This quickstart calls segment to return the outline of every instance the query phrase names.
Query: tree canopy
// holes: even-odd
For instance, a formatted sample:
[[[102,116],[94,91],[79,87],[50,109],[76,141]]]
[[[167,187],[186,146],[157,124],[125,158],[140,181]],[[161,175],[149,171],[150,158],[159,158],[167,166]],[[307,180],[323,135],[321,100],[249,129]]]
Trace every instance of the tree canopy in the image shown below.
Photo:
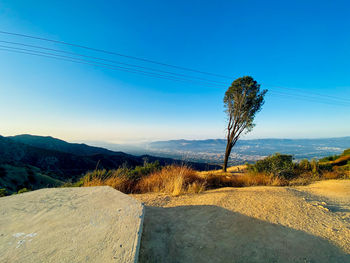
[[[232,148],[236,143],[243,132],[249,133],[254,128],[254,120],[256,113],[260,111],[264,102],[264,97],[267,91],[268,90],[260,90],[260,85],[251,76],[244,76],[233,81],[231,85],[225,93],[224,100],[225,111],[226,111],[228,117],[227,134],[227,144],[224,163],[224,171],[226,171],[228,158],[231,152]]]

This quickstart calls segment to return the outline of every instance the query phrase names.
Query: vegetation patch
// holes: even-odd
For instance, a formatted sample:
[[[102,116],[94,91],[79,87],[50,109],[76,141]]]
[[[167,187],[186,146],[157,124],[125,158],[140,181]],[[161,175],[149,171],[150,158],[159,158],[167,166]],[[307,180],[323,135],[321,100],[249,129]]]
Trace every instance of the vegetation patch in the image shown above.
[[[135,169],[131,169],[124,167],[114,170],[106,171],[108,170],[97,170],[87,173],[80,182],[83,187],[107,185],[125,193],[134,193],[161,192],[171,194],[176,196],[188,192],[197,193],[205,189],[205,180],[197,175],[196,171],[185,165],[171,165],[161,168],[158,162],[153,163],[147,163],[142,166],[137,166]]]
[[[55,179],[45,174],[43,174],[39,168],[28,165],[4,164],[0,164],[0,188],[5,190],[6,195],[14,194],[24,188],[34,190],[47,187],[56,187],[62,185],[63,183],[62,181]]]
[[[137,185],[137,191],[141,193],[150,192],[161,192],[171,194],[175,196],[185,193],[197,193],[205,190],[206,186],[206,180],[198,175],[194,170],[189,167],[185,165],[178,166],[174,165],[170,165],[172,166],[167,166],[162,169],[147,176],[141,178]]]
[[[187,193],[198,193],[208,189],[214,189],[224,187],[270,186],[306,185],[318,180],[335,179],[343,179],[350,178],[349,165],[339,166],[329,162],[313,160],[309,161],[305,159],[299,162],[294,162],[292,156],[277,153],[258,161],[254,164],[250,164],[229,168],[227,172],[220,170],[216,170],[204,172],[199,172],[186,165],[173,165],[160,167],[158,163],[145,163],[144,166],[138,166],[134,169],[124,167],[114,170],[96,170],[88,173],[74,186],[95,186],[108,185],[116,189],[125,193],[138,193],[157,192],[170,194],[175,196]],[[334,159],[342,158],[342,155]]]

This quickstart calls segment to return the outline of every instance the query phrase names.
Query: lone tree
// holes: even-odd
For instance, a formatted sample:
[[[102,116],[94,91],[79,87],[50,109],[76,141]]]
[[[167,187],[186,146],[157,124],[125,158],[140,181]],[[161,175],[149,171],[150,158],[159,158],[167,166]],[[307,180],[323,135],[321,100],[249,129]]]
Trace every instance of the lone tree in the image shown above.
[[[244,76],[233,81],[231,85],[225,93],[224,100],[224,105],[228,116],[227,137],[227,143],[224,162],[223,171],[226,172],[229,158],[231,151],[234,146],[243,132],[247,133],[251,131],[255,125],[253,123],[256,113],[260,111],[264,102],[264,97],[267,91],[265,90],[260,91],[260,86],[251,76]]]

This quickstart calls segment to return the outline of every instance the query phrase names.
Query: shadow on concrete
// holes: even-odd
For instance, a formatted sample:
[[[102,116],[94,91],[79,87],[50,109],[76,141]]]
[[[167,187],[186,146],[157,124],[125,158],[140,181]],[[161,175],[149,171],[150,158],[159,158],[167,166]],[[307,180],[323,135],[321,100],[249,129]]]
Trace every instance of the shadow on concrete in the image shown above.
[[[350,256],[336,246],[325,239],[280,225],[274,224],[253,218],[216,206],[202,205],[204,206],[183,206],[170,208],[152,207],[146,207],[143,235],[141,241],[141,247],[139,259],[139,263],[148,262],[350,262]]]

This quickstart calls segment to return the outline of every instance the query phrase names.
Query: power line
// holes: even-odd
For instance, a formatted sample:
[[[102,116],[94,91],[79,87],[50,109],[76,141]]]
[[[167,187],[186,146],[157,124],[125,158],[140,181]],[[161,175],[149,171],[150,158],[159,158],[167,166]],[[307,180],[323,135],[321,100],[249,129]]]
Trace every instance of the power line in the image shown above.
[[[127,58],[141,61],[160,65],[174,68],[184,70],[190,71],[207,75],[231,79],[231,77],[213,73],[201,71],[196,69],[183,67],[165,63],[159,62],[149,59],[142,58],[134,56],[131,56],[107,50],[94,48],[82,45],[61,41],[49,39],[48,38],[38,37],[26,34],[22,34],[4,31],[0,31],[1,34],[5,34],[14,36],[18,36],[28,38],[71,46],[108,54],[115,55]],[[135,67],[150,70],[182,77],[197,79],[209,82],[220,84],[227,84],[224,82],[218,81],[201,78],[202,77],[192,76],[156,69],[137,65],[126,63],[124,63],[112,60],[90,56],[85,55],[72,52],[63,51],[55,49],[51,49],[43,47],[13,42],[7,41],[1,41],[1,42],[32,47],[49,50],[57,52],[65,53],[74,55],[106,61],[123,65]],[[282,87],[275,87],[279,89],[292,90],[300,93],[304,93],[308,95],[312,95],[320,97],[327,98],[344,102],[350,102],[350,100],[330,95],[326,95],[314,92]]]
[[[191,82],[213,88],[215,86],[210,86],[199,83],[192,80],[185,79],[181,79],[176,77],[164,75],[156,73],[144,71],[139,70],[125,67],[121,67],[104,63],[95,62],[77,58],[52,54],[46,52],[32,51],[24,49],[4,46],[0,45],[2,51],[7,51],[24,54],[38,56],[38,57],[53,58],[59,60],[67,61],[82,64],[98,66],[99,67],[128,72],[154,77],[170,80],[186,82]]]
[[[294,94],[290,94],[282,92],[270,91],[268,92],[279,97],[285,98],[286,97],[294,98],[295,99],[302,100],[306,101],[319,103],[331,105],[342,106],[346,106],[346,107],[350,106],[350,104],[345,102],[338,102],[326,100],[321,100],[318,98],[313,97],[301,96]]]
[[[225,82],[212,80],[195,76],[193,76],[167,71],[157,69],[148,67],[141,66],[133,64],[126,63],[108,59],[92,56],[81,54],[80,53],[64,51],[56,49],[48,48],[40,46],[25,44],[16,42],[0,40],[1,43],[5,43],[14,45],[18,45],[28,47],[34,48],[51,51],[68,54],[98,60],[109,62],[117,64],[129,66],[144,69],[150,70],[154,71],[173,75],[182,77],[191,78],[192,78],[209,82],[212,82],[218,84],[223,84],[227,85],[227,83]]]
[[[54,40],[46,38],[33,36],[31,35],[15,33],[4,31],[0,31],[1,34],[5,34],[10,35],[23,37],[28,38],[45,41],[55,43],[62,44],[74,47],[82,48],[84,49],[107,54],[114,55],[127,58],[136,60],[150,63],[159,65],[178,69],[188,71],[194,72],[202,74],[209,75],[222,78],[227,78],[231,79],[232,77],[227,76],[214,73],[207,72],[198,70],[191,68],[183,67],[175,65],[159,62],[150,59],[133,56],[123,54],[112,51],[110,51],[102,49],[94,48],[82,45],[67,42],[63,41]]]
[[[120,64],[159,72],[188,78],[193,78],[209,82],[222,84],[226,84],[226,83],[187,75],[166,71],[156,69],[132,64],[124,63],[112,60],[101,58],[70,52],[54,49],[38,46],[25,44],[16,42],[4,41],[0,41],[0,42],[19,45],[37,48],[42,49],[69,54],[77,56],[85,57]],[[122,55],[126,57],[136,59],[137,57],[128,56],[121,54],[105,50],[92,48],[84,46],[61,41],[52,40],[50,39],[15,33],[0,31],[0,33],[18,36],[30,38],[58,43],[87,49],[116,55]],[[149,75],[153,75],[169,79],[169,77],[173,80],[176,80],[172,76],[170,76],[155,73],[123,67],[116,67],[121,70],[135,73],[135,71],[141,73]],[[335,100],[342,102],[350,102],[350,101],[340,98],[334,96],[326,95],[318,94],[320,93],[307,92],[308,96],[314,99],[316,98],[309,95],[314,95],[318,97],[325,98]],[[82,60],[85,63],[95,63],[103,65],[109,67],[115,67],[117,66],[98,62],[94,61]],[[68,61],[73,62],[70,60],[79,60],[78,58],[63,56],[59,56],[63,58],[68,58]],[[296,91],[300,93],[305,93],[304,91],[296,89],[286,88],[279,88],[284,89]],[[203,72],[196,70],[191,69],[192,71],[199,72],[204,74],[208,73],[212,75],[218,75],[207,72]],[[42,53],[38,51],[22,49],[22,50],[32,52]],[[44,54],[51,56],[58,56],[60,55],[49,53],[51,54],[45,53]],[[161,65],[174,66],[169,64],[160,63],[156,62]],[[154,61],[142,59],[142,61],[151,62],[153,63]],[[193,81],[189,79],[176,79],[182,81],[184,80]],[[13,47],[3,46],[4,47],[13,49]],[[174,67],[179,68],[178,65]]]
[[[0,45],[2,51],[7,51],[24,54],[56,59],[75,63],[91,65],[110,69],[134,73],[152,77],[175,81],[186,82],[193,82],[192,80],[176,78],[176,77],[159,74],[152,72],[142,71],[135,69],[125,67],[121,67],[104,63],[101,63],[67,56],[63,56],[46,52],[35,51],[26,49],[11,47]],[[332,105],[339,105],[339,102],[335,103],[335,101],[321,101],[320,98],[316,98],[311,96],[300,96],[295,94],[291,94],[273,91],[268,91],[273,94],[285,97],[285,96],[294,97],[294,98],[304,100]],[[214,86],[202,83],[196,83],[204,86],[214,88],[218,88],[218,86]],[[346,104],[345,102],[341,102],[343,106],[350,106],[350,104]]]
[[[306,91],[308,92],[299,89],[293,88],[279,87],[277,87],[275,88],[288,90],[295,91],[301,93],[305,93],[313,95],[318,97],[322,97],[328,99],[328,98],[350,103],[350,100],[334,96],[330,95],[320,94],[321,93],[312,92]]]

